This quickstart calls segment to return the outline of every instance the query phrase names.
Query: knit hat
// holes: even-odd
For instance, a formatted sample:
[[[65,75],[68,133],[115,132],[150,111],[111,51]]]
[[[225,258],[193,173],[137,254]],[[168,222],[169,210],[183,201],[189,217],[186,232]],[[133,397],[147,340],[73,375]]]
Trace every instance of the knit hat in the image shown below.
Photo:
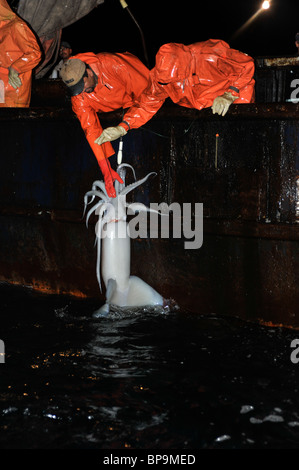
[[[64,63],[63,63],[62,67],[60,71],[60,75],[64,83],[67,85],[72,96],[78,95],[83,91],[84,87],[84,82],[83,78],[85,74],[86,70],[86,64],[79,59],[70,59]]]

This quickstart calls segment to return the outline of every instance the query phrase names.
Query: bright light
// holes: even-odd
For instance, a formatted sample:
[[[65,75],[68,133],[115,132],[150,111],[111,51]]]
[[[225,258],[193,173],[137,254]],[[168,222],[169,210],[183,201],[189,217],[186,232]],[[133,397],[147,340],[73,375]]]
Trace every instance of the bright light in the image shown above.
[[[266,0],[265,0],[262,5],[262,9],[263,9],[265,10],[270,8],[270,1]]]
[[[271,0],[264,0],[260,8],[240,27],[230,38],[230,42],[232,42],[242,33],[255,21],[258,16],[262,14],[265,10],[268,10],[271,6]]]

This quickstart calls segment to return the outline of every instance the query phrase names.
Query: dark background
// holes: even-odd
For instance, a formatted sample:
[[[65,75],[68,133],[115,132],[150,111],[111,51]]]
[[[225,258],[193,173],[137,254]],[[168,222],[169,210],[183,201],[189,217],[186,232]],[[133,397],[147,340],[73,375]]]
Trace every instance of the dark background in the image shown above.
[[[170,0],[127,0],[127,4],[143,31],[151,68],[154,64],[154,57],[159,47],[163,44],[169,42],[175,42],[187,44],[212,38],[222,39],[228,42],[230,46],[240,50],[254,57],[261,56],[283,56],[296,55],[295,35],[299,28],[299,0],[272,0],[270,9],[262,12],[249,27],[244,30],[240,35],[232,39],[235,33],[261,6],[263,0],[230,0],[214,1],[184,0],[174,2]],[[77,22],[63,30],[63,39],[72,43],[74,53],[91,51],[96,53],[104,51],[111,52],[118,52],[129,51],[144,60],[143,50],[140,33],[136,25],[126,10],[121,7],[119,0],[105,0],[104,4],[100,5],[88,15]]]

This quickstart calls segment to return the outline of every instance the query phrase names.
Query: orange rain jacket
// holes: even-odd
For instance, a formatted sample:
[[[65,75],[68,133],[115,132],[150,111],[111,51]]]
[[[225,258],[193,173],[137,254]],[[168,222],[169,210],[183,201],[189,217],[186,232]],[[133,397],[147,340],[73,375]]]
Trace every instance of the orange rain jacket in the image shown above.
[[[40,48],[34,35],[26,23],[13,12],[5,0],[0,0],[0,78],[4,83],[4,103],[0,103],[0,107],[28,107],[30,103],[31,93],[31,85],[32,69],[37,66],[41,58],[41,53]],[[22,82],[21,86],[15,90],[8,82],[8,69],[11,65],[19,74],[19,77]]]
[[[254,101],[254,60],[246,54],[230,48],[228,44],[221,40],[209,40],[186,46],[182,44],[171,43],[163,45],[159,50],[156,56],[156,66],[151,70],[149,84],[140,97],[137,104],[129,109],[123,118],[121,125],[127,130],[131,128],[138,128],[152,118],[169,96],[173,102],[185,107],[199,109],[210,107],[217,96],[221,96],[225,92],[229,92],[238,97],[233,103],[249,103]]]
[[[109,112],[121,108],[128,108],[132,106],[137,98],[148,84],[149,75],[149,71],[139,59],[130,53],[125,52],[117,54],[109,53],[80,53],[73,57],[81,60],[90,66],[98,78],[98,83],[93,92],[89,93],[83,92],[71,98],[73,111],[75,112],[80,121],[82,128],[98,162],[109,157],[115,153],[110,142],[99,145],[94,143],[95,139],[102,133],[102,127],[96,112]]]

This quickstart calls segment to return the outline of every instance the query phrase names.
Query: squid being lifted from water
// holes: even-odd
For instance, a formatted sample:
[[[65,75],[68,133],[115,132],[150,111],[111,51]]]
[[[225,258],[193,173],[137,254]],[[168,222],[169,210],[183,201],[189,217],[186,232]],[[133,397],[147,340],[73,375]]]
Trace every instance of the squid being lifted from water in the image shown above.
[[[130,276],[130,237],[128,233],[127,214],[126,210],[128,206],[136,211],[149,210],[145,205],[136,203],[128,205],[126,201],[126,195],[147,180],[154,173],[150,173],[143,178],[125,187],[125,178],[126,168],[130,168],[135,176],[133,166],[123,163],[118,166],[117,171],[124,183],[115,182],[116,198],[108,198],[103,181],[95,181],[91,190],[86,193],[84,198],[85,208],[97,198],[97,201],[86,215],[86,225],[92,212],[98,214],[99,219],[96,226],[97,244],[97,256],[96,273],[99,285],[101,290],[101,274],[106,288],[106,303],[92,315],[95,317],[107,316],[111,305],[119,307],[134,307],[163,306],[166,302],[159,293],[137,276]]]

